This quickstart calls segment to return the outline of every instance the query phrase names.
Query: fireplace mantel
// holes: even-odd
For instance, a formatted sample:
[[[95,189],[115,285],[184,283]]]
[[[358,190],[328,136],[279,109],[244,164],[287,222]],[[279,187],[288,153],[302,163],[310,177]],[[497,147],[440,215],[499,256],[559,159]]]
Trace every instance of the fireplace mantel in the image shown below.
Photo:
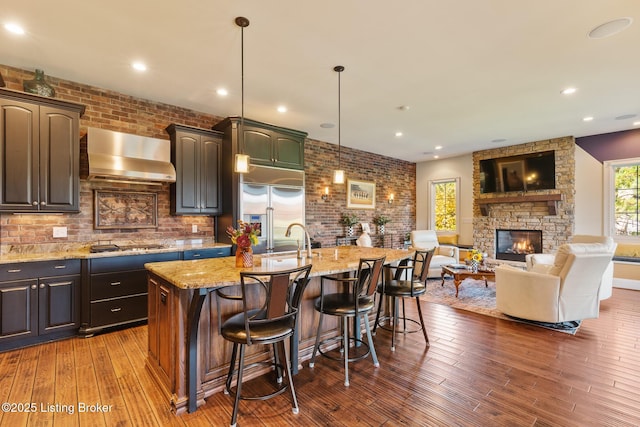
[[[483,216],[489,216],[489,205],[493,204],[512,203],[535,202],[546,202],[549,210],[549,215],[556,215],[557,207],[557,202],[562,200],[563,198],[562,194],[541,194],[537,195],[525,195],[515,196],[497,197],[476,199],[476,203],[477,203]]]

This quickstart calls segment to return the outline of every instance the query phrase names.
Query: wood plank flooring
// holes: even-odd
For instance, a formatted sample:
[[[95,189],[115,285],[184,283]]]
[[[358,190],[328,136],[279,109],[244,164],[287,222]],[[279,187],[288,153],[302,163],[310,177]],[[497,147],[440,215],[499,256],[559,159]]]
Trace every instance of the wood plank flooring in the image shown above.
[[[640,291],[614,289],[612,298],[601,303],[601,318],[586,320],[576,336],[570,335],[454,309],[442,305],[423,303],[431,344],[425,348],[421,333],[399,336],[396,352],[390,352],[390,332],[378,330],[375,340],[381,367],[375,370],[369,358],[351,365],[351,386],[345,388],[342,367],[335,362],[319,357],[313,370],[306,365],[294,379],[301,412],[293,416],[287,393],[266,402],[241,401],[239,426],[313,425],[324,426],[640,426]],[[0,411],[0,426],[222,426],[229,424],[232,398],[221,393],[212,396],[194,414],[174,415],[145,367],[147,327],[139,326],[86,338],[75,338],[0,354],[0,401],[12,403],[16,412]],[[259,378],[252,386],[261,387]]]

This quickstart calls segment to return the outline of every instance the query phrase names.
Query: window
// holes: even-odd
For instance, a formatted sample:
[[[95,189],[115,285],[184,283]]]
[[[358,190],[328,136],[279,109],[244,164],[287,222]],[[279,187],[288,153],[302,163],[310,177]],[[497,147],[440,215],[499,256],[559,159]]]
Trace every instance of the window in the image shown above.
[[[457,232],[458,226],[459,186],[459,178],[431,181],[430,189],[431,189],[431,228],[437,231],[444,231]]]
[[[635,238],[640,236],[640,158],[620,161],[610,162],[605,162],[606,178],[607,176],[606,188],[608,204],[607,215],[605,215],[606,224],[613,236]]]

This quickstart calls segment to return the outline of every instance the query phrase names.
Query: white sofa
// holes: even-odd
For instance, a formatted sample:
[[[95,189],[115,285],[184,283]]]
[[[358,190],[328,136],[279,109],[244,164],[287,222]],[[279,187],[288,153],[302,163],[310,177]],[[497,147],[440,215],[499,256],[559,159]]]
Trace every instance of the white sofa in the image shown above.
[[[526,256],[526,267],[528,271],[540,272],[543,273],[547,271],[553,266],[556,254],[530,254]],[[570,243],[600,243],[606,245],[613,258],[617,245],[611,237],[592,235],[575,235],[570,238]],[[600,290],[599,299],[604,300],[611,297],[613,284],[614,264],[612,260],[603,274]]]
[[[497,309],[510,316],[537,321],[557,323],[599,317],[599,294],[603,274],[610,264],[612,256],[608,245],[600,243],[572,243],[561,245],[555,256],[553,265],[544,272],[528,271],[502,264],[496,268],[496,301]]]
[[[428,278],[441,277],[442,270],[442,266],[450,264],[459,264],[459,247],[448,245],[439,245],[437,233],[433,230],[413,230],[410,235],[411,243],[411,248],[417,249],[428,250],[435,248],[435,251],[430,264]]]

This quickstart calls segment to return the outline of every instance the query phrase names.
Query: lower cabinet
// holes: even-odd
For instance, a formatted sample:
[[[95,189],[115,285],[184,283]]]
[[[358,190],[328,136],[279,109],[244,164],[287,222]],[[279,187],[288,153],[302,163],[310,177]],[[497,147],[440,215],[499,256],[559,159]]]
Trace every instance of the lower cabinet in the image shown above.
[[[82,303],[82,318],[80,332],[85,335],[91,335],[109,327],[119,326],[147,320],[147,277],[144,263],[176,260],[180,259],[180,252],[165,253],[115,256],[85,260]]]
[[[79,325],[81,260],[62,260],[60,261],[49,261],[7,264],[0,266],[0,351],[16,348],[41,342],[76,335]]]

